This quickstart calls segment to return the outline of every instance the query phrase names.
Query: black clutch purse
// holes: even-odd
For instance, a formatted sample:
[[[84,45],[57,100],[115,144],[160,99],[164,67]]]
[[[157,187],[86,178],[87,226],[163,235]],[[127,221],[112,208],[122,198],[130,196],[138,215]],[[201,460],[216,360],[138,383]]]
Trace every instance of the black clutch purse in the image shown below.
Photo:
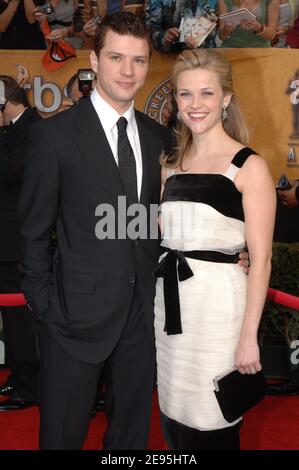
[[[261,371],[254,374],[242,374],[237,370],[233,370],[221,376],[217,376],[214,380],[214,384],[215,388],[214,392],[223,415],[226,420],[230,423],[240,418],[243,414],[262,400],[266,394],[267,384],[264,376]]]

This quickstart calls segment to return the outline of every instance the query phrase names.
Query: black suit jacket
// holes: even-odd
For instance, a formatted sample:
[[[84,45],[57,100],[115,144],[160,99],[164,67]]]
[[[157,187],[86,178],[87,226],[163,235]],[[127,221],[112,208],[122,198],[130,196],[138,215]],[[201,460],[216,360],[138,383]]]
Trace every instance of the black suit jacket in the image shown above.
[[[0,227],[0,262],[16,262],[20,257],[20,236],[19,232],[20,228],[17,219],[17,210],[20,191],[26,143],[30,126],[35,122],[41,119],[35,108],[27,108],[15,124],[8,128],[7,131],[0,127]]]
[[[153,306],[155,279],[153,274],[160,251],[159,240],[148,239],[133,241],[126,239],[99,240],[95,234],[95,227],[100,218],[95,215],[96,207],[102,203],[112,204],[117,214],[118,196],[124,194],[117,166],[101,124],[88,97],[71,109],[35,125],[32,129],[28,145],[28,163],[26,167],[19,211],[22,227],[22,236],[24,240],[23,289],[35,313],[50,328],[58,343],[74,357],[89,362],[103,361],[111,352],[119,338],[129,310],[134,289],[133,279],[136,275],[149,332],[153,340]],[[135,110],[142,151],[143,173],[141,203],[148,209],[151,204],[158,204],[160,195],[160,173],[159,156],[164,148],[169,149],[171,145],[170,131],[139,112]],[[50,232],[55,225],[58,237],[58,246],[52,258],[50,244]]]

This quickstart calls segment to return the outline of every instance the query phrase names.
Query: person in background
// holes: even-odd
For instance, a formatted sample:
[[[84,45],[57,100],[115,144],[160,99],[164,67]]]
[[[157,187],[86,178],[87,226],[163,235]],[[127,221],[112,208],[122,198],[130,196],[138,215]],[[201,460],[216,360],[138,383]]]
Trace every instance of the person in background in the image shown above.
[[[286,39],[289,32],[293,27],[298,14],[299,6],[299,0],[280,0],[280,12],[278,25],[275,37],[272,41],[272,47],[286,47],[287,43],[286,44]]]
[[[102,18],[103,18],[107,15],[118,13],[125,11],[129,11],[141,17],[143,13],[143,2],[136,1],[133,5],[128,3],[124,0],[81,0],[79,3],[74,15],[74,27],[77,35],[84,40],[84,49],[92,49],[94,38],[96,34],[98,25]]]
[[[246,8],[256,16],[256,20],[243,20],[239,26],[233,24],[229,22],[225,22],[220,18],[218,32],[219,37],[222,42],[221,47],[230,48],[255,47],[269,47],[276,34],[279,17],[279,0],[228,0],[218,0],[218,13],[222,14],[242,8]]]
[[[179,43],[180,30],[179,30],[182,18],[189,18],[212,14],[216,12],[217,8],[217,0],[209,0],[205,1],[201,0],[147,0],[146,14],[147,24],[151,27],[154,46],[157,50],[164,52],[178,52],[185,48],[190,48],[194,47],[194,42],[191,37],[186,40],[186,43]],[[209,35],[201,47],[216,47],[215,41],[216,33],[216,27]]]
[[[46,49],[44,37],[34,16],[34,11],[36,7],[33,0],[0,0],[0,49]]]
[[[287,34],[286,41],[287,46],[293,48],[299,48],[299,16],[297,16],[296,21],[295,19],[294,25]]]
[[[289,207],[293,207],[298,205],[299,203],[299,180],[290,180],[289,183],[290,181],[291,188],[287,190],[277,190],[277,193],[283,204]]]
[[[280,211],[278,214],[276,231],[277,241],[288,243],[295,243],[299,241],[298,223],[295,222],[298,220],[299,198],[299,180],[289,180],[292,188],[285,190],[277,190],[277,194],[280,201],[286,208],[292,208],[292,211],[287,209],[287,214]],[[279,383],[271,384],[268,387],[268,394],[276,396],[288,396],[299,395],[299,367],[292,364],[290,376],[287,380]],[[290,226],[295,216],[294,227]],[[285,227],[287,227],[287,233],[284,234]],[[297,237],[296,234],[295,226],[297,229]],[[288,238],[283,238],[285,236]]]
[[[169,447],[174,450],[198,450],[239,449],[240,418],[231,423],[225,421],[215,396],[213,378],[235,368],[242,374],[254,374],[261,370],[257,333],[267,292],[271,268],[272,243],[276,198],[272,177],[264,160],[248,147],[248,132],[234,93],[230,63],[220,53],[207,49],[195,49],[182,52],[176,59],[173,72],[174,90],[181,119],[177,131],[178,141],[174,152],[162,157],[162,178],[161,225],[163,254],[156,272],[155,325],[158,377],[158,393],[164,434]],[[251,265],[248,277],[237,265],[238,253],[247,244]]]
[[[12,77],[0,75],[0,81],[4,84],[6,104],[0,115],[0,219],[1,224],[0,237],[0,293],[13,293],[20,292],[21,277],[18,267],[21,255],[20,227],[17,218],[17,208],[21,187],[26,143],[31,125],[41,119],[35,108],[30,108],[25,92]],[[34,335],[32,331],[32,313],[27,306],[1,308],[2,315],[5,346],[6,364],[11,368],[11,373],[5,382],[0,387],[0,395],[9,397],[0,403],[0,411],[20,410],[37,403],[38,393],[38,362]]]
[[[63,99],[60,107],[58,111],[59,112],[64,111],[69,108],[76,104],[82,99],[83,95],[79,88],[79,75],[77,71],[70,79],[69,79],[65,87],[65,92],[66,98]],[[92,87],[90,91],[91,92],[94,87],[96,83],[96,78],[92,83]]]
[[[47,19],[51,29],[51,33],[46,39],[54,41],[65,40],[71,44],[75,49],[80,49],[83,41],[74,35],[73,18],[74,13],[78,5],[78,0],[50,0],[49,5],[52,10],[51,14],[47,14],[41,10],[41,6],[38,6],[34,11],[34,17],[40,24]],[[44,0],[35,0],[37,5],[38,3],[45,4]]]

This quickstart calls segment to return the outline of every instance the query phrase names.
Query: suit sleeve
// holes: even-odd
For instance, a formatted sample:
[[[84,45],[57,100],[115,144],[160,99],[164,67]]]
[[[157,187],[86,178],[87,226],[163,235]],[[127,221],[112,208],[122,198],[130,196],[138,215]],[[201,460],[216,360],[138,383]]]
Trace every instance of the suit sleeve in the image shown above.
[[[57,153],[54,146],[54,141],[49,136],[44,122],[35,124],[31,127],[27,145],[22,186],[18,214],[21,224],[21,231],[23,254],[21,269],[23,275],[22,288],[25,295],[32,308],[35,315],[41,316],[49,306],[53,283],[51,238],[57,215],[61,178]]]
[[[17,139],[12,147],[9,144],[8,138],[3,128],[0,126],[0,182],[8,184],[12,184],[20,181],[22,173],[23,167],[23,163],[24,149],[26,144],[27,136],[23,136]]]

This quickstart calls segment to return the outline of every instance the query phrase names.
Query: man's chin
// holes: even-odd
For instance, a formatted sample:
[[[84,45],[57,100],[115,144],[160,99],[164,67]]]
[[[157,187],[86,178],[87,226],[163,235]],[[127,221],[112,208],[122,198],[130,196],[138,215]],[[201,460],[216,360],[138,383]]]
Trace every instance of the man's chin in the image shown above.
[[[137,92],[135,89],[132,89],[128,90],[122,90],[118,95],[118,97],[119,101],[128,102],[132,101],[134,98]]]

